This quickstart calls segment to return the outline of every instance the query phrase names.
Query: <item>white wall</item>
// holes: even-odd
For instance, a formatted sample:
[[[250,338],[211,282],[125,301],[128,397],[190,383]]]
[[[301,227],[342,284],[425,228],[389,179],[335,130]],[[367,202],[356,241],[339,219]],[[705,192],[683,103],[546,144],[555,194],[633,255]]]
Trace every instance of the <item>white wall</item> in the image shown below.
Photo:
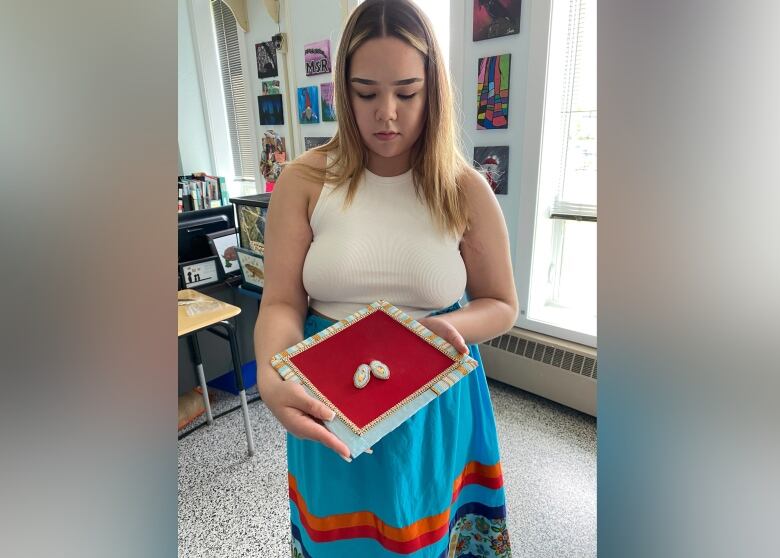
[[[529,51],[529,15],[535,0],[524,0],[522,4],[519,34],[475,42],[471,39],[473,35],[473,2],[469,0],[451,0],[451,20],[450,61],[452,81],[460,113],[461,137],[466,156],[469,161],[473,160],[474,147],[485,146],[509,146],[508,194],[496,196],[506,219],[509,234],[511,254],[516,255],[520,207],[521,190],[530,186],[521,183],[524,157],[525,118]],[[510,66],[508,128],[500,130],[477,130],[476,124],[477,104],[477,66],[479,58],[511,53]]]
[[[254,59],[249,78],[250,86],[250,97],[258,142],[266,130],[271,129],[284,136],[289,157],[293,158],[303,152],[303,136],[332,136],[336,131],[337,125],[334,121],[302,125],[298,123],[297,88],[319,84],[333,81],[333,73],[306,77],[304,59],[304,44],[329,38],[331,45],[331,60],[334,64],[342,28],[349,10],[357,4],[356,0],[282,0],[279,25],[272,21],[262,0],[247,0],[249,29],[245,37],[246,52],[254,57],[256,43],[268,41],[272,35],[282,32],[288,35],[288,54],[277,53],[279,76],[268,80],[279,79],[283,98],[285,124],[281,126],[266,126],[259,123],[257,98],[261,93],[261,80],[258,76]],[[286,64],[287,76],[284,70]]]
[[[200,171],[214,173],[213,165],[205,123],[199,76],[197,70],[188,4],[187,0],[178,0],[178,138],[180,173],[185,174]]]

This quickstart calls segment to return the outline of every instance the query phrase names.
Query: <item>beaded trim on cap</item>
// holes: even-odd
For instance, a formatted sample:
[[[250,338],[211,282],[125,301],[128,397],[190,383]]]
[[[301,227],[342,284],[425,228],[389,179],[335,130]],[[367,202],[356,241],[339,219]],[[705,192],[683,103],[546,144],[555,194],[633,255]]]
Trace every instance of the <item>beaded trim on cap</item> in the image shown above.
[[[327,405],[356,435],[360,436],[430,389],[437,397],[454,385],[461,377],[465,376],[479,365],[477,361],[467,355],[463,355],[443,339],[387,301],[379,300],[337,322],[320,332],[273,356],[270,363],[286,381],[296,381],[305,385],[310,389],[314,396]],[[361,428],[355,424],[323,394],[319,391],[303,372],[290,360],[306,349],[310,348],[377,311],[381,311],[401,324],[452,360],[453,364],[401,401]]]

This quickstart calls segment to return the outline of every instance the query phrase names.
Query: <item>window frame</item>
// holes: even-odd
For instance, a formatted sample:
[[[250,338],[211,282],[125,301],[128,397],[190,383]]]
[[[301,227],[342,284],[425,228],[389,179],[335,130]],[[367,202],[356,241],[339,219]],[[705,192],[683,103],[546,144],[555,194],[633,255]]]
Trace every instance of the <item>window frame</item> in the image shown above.
[[[529,27],[529,47],[526,101],[524,113],[524,129],[521,183],[530,187],[521,188],[518,218],[514,271],[520,305],[520,311],[516,323],[517,327],[597,348],[597,336],[584,333],[528,318],[532,272],[532,254],[536,242],[537,224],[536,220],[539,209],[539,182],[541,166],[541,155],[550,42],[551,36],[552,0],[537,0],[526,13],[531,19]],[[552,238],[553,244],[560,244],[563,238]]]

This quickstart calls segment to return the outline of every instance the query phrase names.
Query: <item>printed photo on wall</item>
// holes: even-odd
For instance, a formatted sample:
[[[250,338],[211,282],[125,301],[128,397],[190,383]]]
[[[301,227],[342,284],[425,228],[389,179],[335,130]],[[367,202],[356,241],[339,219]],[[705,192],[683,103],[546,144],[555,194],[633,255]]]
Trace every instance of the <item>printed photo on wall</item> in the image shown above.
[[[256,53],[258,72],[258,77],[261,79],[279,76],[278,72],[276,51],[272,42],[256,43]]]
[[[279,80],[270,80],[261,82],[262,92],[263,95],[273,95],[281,93],[280,88],[280,84]]]
[[[330,49],[330,41],[328,39],[304,45],[304,50],[305,70],[307,76],[329,73],[331,72]]]
[[[473,15],[473,41],[478,41],[505,36],[518,33],[520,20],[521,0],[474,0]]]
[[[318,90],[317,86],[310,86],[298,88],[298,101],[299,123],[304,124],[320,123],[319,108]]]
[[[242,286],[258,292],[262,292],[264,285],[264,257],[262,252],[257,252],[238,247],[237,252],[238,260],[242,276],[243,282]]]
[[[503,129],[508,128],[508,108],[509,90],[510,54],[480,58],[478,64],[477,92],[478,96],[477,119],[477,129]]]
[[[508,190],[508,146],[490,146],[486,147],[474,147],[474,166],[487,180],[495,194],[499,194],[506,195]]]
[[[320,85],[322,104],[322,122],[336,121],[336,117],[334,101],[334,85],[331,81],[330,83],[323,83]]]
[[[311,149],[325,144],[332,139],[330,137],[304,137],[305,150],[307,151]]]
[[[259,116],[260,124],[265,125],[279,125],[284,124],[283,112],[282,95],[280,94],[276,94],[272,95],[258,96]]]

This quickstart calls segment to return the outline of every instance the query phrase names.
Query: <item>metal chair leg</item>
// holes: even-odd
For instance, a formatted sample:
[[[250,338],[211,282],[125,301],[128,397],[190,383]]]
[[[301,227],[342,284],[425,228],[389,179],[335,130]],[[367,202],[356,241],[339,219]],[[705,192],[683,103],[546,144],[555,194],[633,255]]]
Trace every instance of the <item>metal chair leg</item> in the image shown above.
[[[228,320],[220,322],[227,332],[230,345],[231,355],[233,360],[235,376],[241,402],[248,447],[248,453],[250,456],[254,455],[255,451],[245,389],[243,382],[241,362],[239,350],[236,336],[235,327]]]
[[[206,408],[207,420],[209,425],[213,425],[213,417],[208,395],[208,390],[205,378],[201,355],[196,333],[192,333],[188,338],[191,347],[196,368],[196,373],[199,384],[202,390],[202,394],[205,410]]]

